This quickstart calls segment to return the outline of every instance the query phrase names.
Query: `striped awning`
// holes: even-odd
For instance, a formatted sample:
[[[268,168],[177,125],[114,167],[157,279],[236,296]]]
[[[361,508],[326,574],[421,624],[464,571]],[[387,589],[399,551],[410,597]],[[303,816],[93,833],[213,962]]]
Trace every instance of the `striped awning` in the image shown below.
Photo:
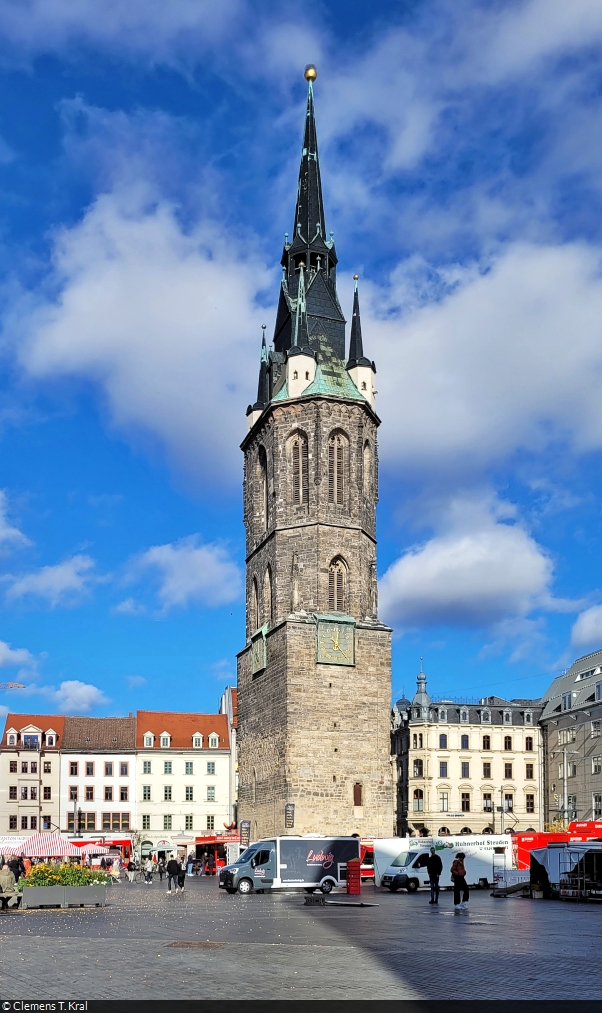
[[[32,835],[26,843],[22,845],[15,853],[25,857],[48,857],[81,856],[81,849],[76,846],[66,838],[55,832],[51,833]]]

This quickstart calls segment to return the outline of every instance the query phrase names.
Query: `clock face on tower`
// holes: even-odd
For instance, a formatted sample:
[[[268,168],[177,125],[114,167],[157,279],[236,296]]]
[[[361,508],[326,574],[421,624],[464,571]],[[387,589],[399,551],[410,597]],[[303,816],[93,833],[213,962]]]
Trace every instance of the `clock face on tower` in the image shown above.
[[[354,666],[354,641],[355,627],[350,623],[341,623],[334,621],[319,621],[317,633],[317,662],[322,663]]]

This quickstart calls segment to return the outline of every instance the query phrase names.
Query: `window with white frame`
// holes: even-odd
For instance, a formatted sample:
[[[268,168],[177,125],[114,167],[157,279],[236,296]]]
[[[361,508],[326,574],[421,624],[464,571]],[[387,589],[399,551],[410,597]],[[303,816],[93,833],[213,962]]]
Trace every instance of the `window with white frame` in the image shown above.
[[[490,711],[486,710],[484,710],[481,714],[481,719],[483,723],[490,723],[491,721],[491,716]]]
[[[215,801],[215,786],[207,786],[207,801]]]
[[[598,774],[602,773],[602,755],[596,755],[592,757],[592,774]]]
[[[215,828],[215,815],[207,815],[206,820],[206,829],[209,831],[213,831]]]
[[[449,805],[449,792],[439,792],[439,811],[443,812],[448,811]]]
[[[219,744],[219,736],[215,734],[211,734],[209,737],[209,748],[214,749],[218,748]]]
[[[193,786],[188,786],[188,784],[185,788],[185,800],[188,801],[193,801]]]
[[[186,761],[185,764],[185,774],[188,776],[193,775],[193,762],[191,761]]]
[[[593,815],[595,819],[602,818],[602,793],[596,793],[592,795],[592,805]]]
[[[55,741],[54,735],[51,734],[46,736],[46,743],[47,747],[54,747]]]
[[[591,737],[600,737],[602,723],[601,719],[593,719],[591,722]]]
[[[215,761],[207,761],[207,775],[215,775]]]
[[[146,831],[150,831],[150,815],[143,815],[142,818],[142,829]]]
[[[463,722],[468,722],[469,717],[468,710],[464,709],[460,711],[460,720]]]
[[[172,815],[164,815],[163,820],[163,829],[171,831],[172,829]]]
[[[439,721],[444,722],[448,721],[447,720],[447,712],[445,708],[441,709],[440,709],[438,713]]]
[[[144,747],[147,748],[152,748],[153,746],[153,742],[154,738],[152,734],[148,733],[144,735]]]
[[[162,734],[161,737],[160,741],[161,745],[161,748],[169,748],[170,746],[170,736],[167,734]]]
[[[565,711],[571,709],[572,703],[572,693],[570,691],[562,694],[562,710]]]
[[[596,701],[598,701],[602,700],[602,680],[601,682],[597,682],[595,688],[595,697]]]
[[[530,712],[525,712],[525,723],[528,724],[532,724],[532,713]]]
[[[11,746],[15,746],[16,744],[16,735],[11,733],[8,737],[8,745]]]
[[[193,816],[194,815],[190,814],[185,816],[185,830],[188,831],[192,831],[193,829]]]
[[[511,724],[512,722],[512,716],[510,711],[504,711],[503,716],[503,723],[506,724]]]
[[[203,739],[201,734],[195,734],[193,737],[193,748],[198,749],[202,748],[202,743]]]

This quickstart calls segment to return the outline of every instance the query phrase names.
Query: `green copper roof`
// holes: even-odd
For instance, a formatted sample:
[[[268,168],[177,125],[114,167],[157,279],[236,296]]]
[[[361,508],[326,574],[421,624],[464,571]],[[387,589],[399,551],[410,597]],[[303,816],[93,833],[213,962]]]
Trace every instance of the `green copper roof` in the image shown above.
[[[347,371],[343,362],[334,354],[328,354],[329,350],[323,345],[319,353],[320,361],[317,366],[315,378],[299,397],[304,398],[319,395],[325,395],[363,401],[367,400],[354,384]],[[285,382],[281,389],[272,399],[272,403],[288,400],[287,386]]]

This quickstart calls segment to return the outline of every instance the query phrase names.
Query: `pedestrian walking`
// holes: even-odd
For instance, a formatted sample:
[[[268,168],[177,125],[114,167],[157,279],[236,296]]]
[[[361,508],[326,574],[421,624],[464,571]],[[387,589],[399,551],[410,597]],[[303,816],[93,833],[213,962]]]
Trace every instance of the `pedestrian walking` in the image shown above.
[[[101,870],[105,871],[107,867],[107,862],[104,856],[103,855],[100,862],[100,866]]]
[[[157,866],[160,879],[160,882],[162,882],[163,877],[166,873],[166,867],[165,862],[162,857],[158,862],[158,866]]]
[[[135,871],[135,864],[131,857],[126,866],[126,871],[127,877],[130,883],[133,883],[134,879]]]
[[[182,894],[184,892],[185,880],[187,872],[187,862],[185,856],[180,863],[179,867],[178,880],[178,888]]]
[[[451,877],[454,887],[454,909],[458,911],[461,910],[467,910],[469,896],[469,892],[465,877],[466,873],[464,863],[465,853],[459,852],[453,862],[451,868]],[[460,899],[462,893],[462,901]]]
[[[190,852],[187,859],[187,875],[191,877],[193,874],[194,856],[192,852]]]
[[[201,859],[200,868],[200,874],[201,876],[205,875],[206,865],[207,856],[205,852],[204,852]]]
[[[215,860],[214,855],[211,851],[208,858],[206,874],[211,876],[215,875]]]
[[[25,877],[25,867],[22,858],[16,856],[9,859],[8,866],[14,877],[16,882],[18,883],[19,879]]]
[[[146,862],[145,867],[145,882],[150,885],[152,883],[153,863],[149,856]]]
[[[441,858],[437,855],[435,847],[431,847],[429,857],[427,858],[426,865],[429,877],[431,892],[431,898],[429,903],[437,905],[440,891],[439,880],[443,868]]]
[[[174,887],[174,892],[177,892],[178,884],[178,877],[180,870],[179,864],[173,856],[172,856],[167,864],[167,868],[168,886],[167,893],[171,895],[172,889],[172,882]]]

